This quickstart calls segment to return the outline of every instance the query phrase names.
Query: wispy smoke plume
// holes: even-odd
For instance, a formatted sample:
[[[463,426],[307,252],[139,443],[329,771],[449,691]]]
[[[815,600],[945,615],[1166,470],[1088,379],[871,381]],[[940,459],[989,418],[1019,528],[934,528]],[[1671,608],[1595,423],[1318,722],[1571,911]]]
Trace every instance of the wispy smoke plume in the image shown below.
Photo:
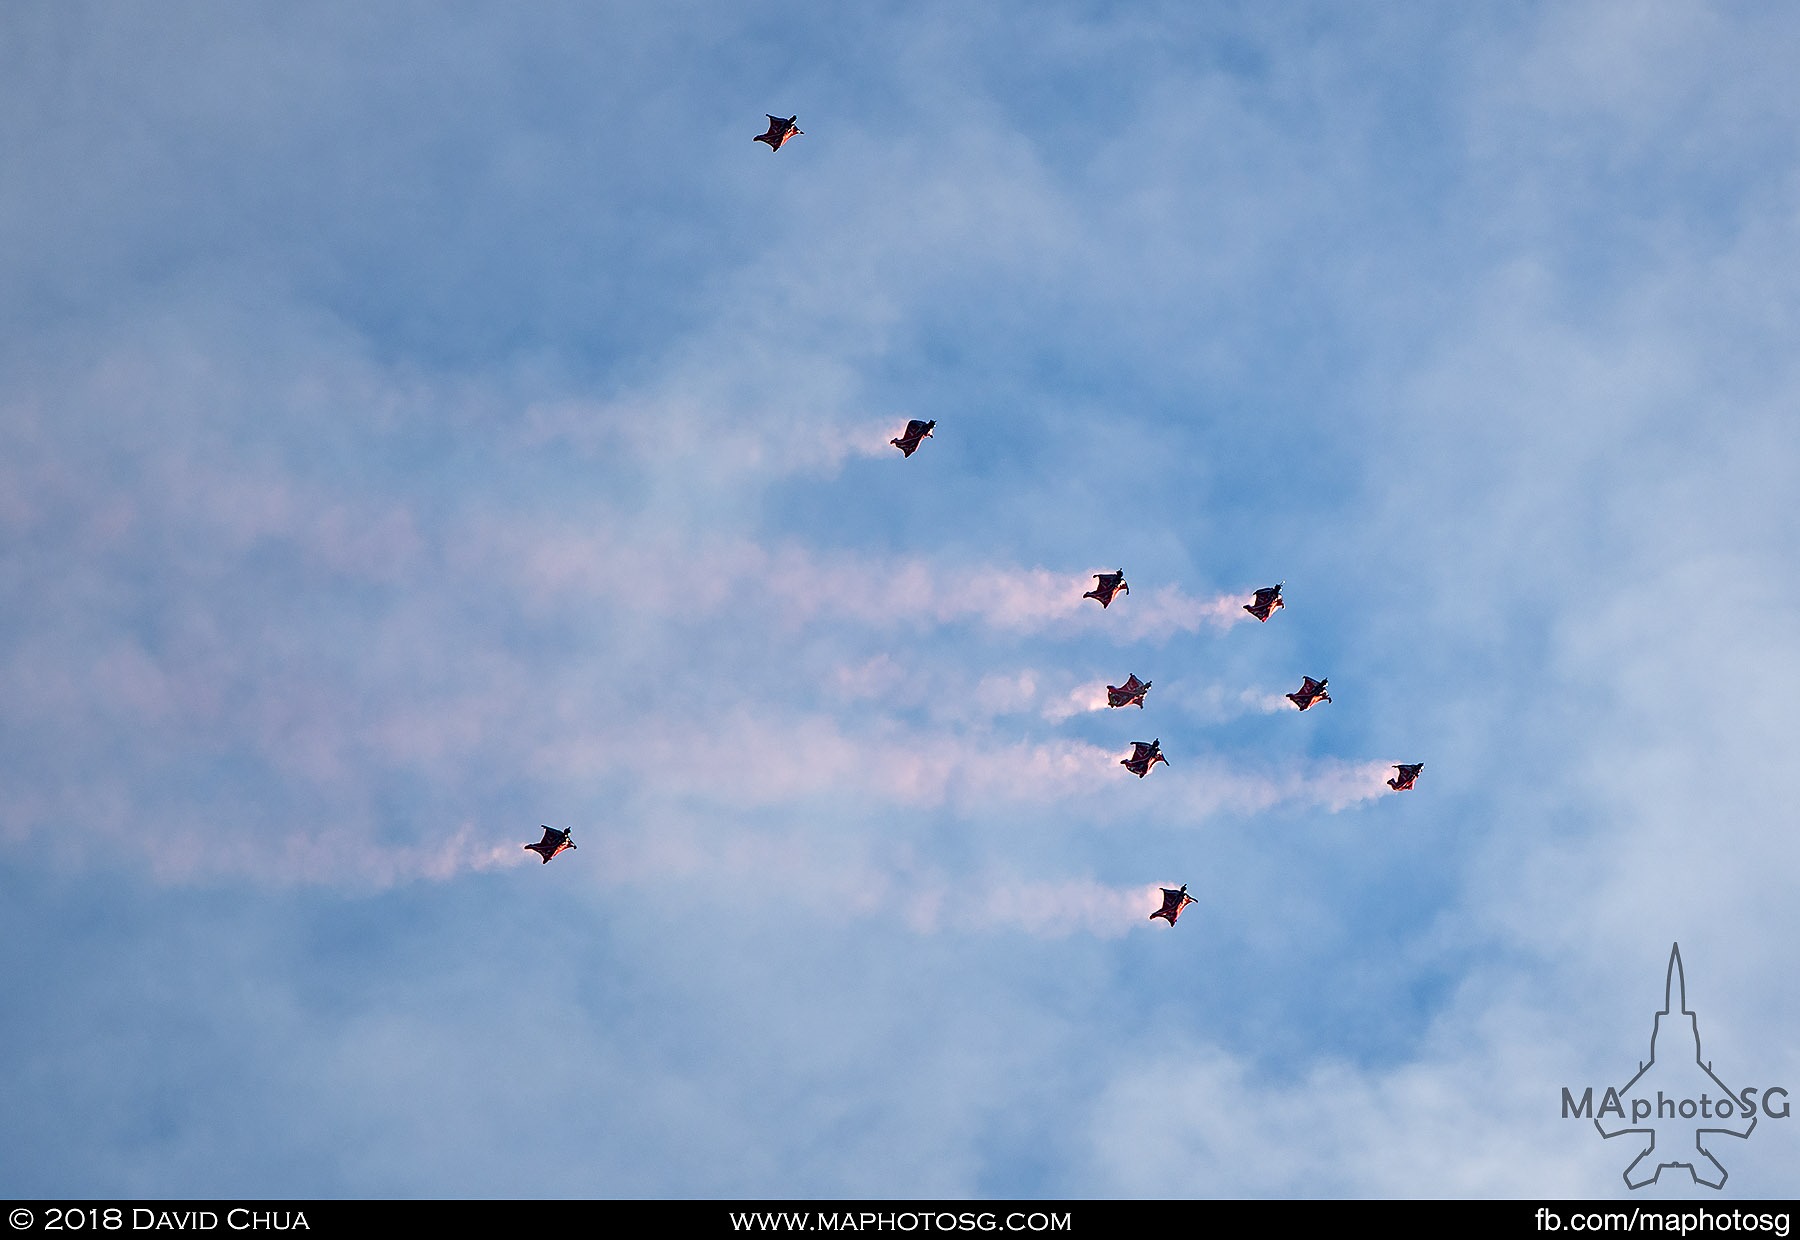
[[[1135,638],[1154,639],[1181,633],[1192,633],[1207,629],[1223,630],[1250,619],[1242,606],[1255,591],[1218,595],[1206,600],[1190,597],[1174,586],[1161,586],[1150,592],[1139,607],[1123,606],[1121,618],[1128,635]]]
[[[537,836],[537,830],[515,830],[520,839],[497,839],[502,832],[465,823],[444,837],[407,844],[376,843],[366,832],[343,828],[292,831],[274,840],[259,832],[203,831],[151,824],[152,835],[141,841],[151,871],[160,882],[183,883],[247,877],[276,886],[320,886],[356,890],[381,890],[416,882],[449,882],[470,874],[514,867],[538,858],[524,850],[525,836]]]
[[[1274,713],[1286,710],[1298,710],[1296,704],[1282,693],[1256,690],[1245,690],[1239,699],[1250,709],[1259,713]]]
[[[1081,685],[1047,703],[1043,709],[1043,717],[1050,722],[1061,722],[1075,715],[1108,708],[1107,683],[1103,680],[1095,680]]]
[[[1197,820],[1220,814],[1246,814],[1260,812],[1282,804],[1314,806],[1336,813],[1355,804],[1389,794],[1385,781],[1392,767],[1378,762],[1353,763],[1329,759],[1309,767],[1272,774],[1238,771],[1204,760],[1192,777],[1181,778],[1186,806]]]
[[[1045,939],[1084,935],[1112,938],[1152,924],[1148,915],[1161,906],[1160,888],[1176,883],[1115,885],[1084,878],[1051,879],[1008,873],[965,878],[858,850],[846,857],[835,834],[835,849],[799,832],[717,834],[711,819],[677,813],[659,821],[657,833],[609,842],[597,860],[597,882],[644,886],[704,880],[775,899],[810,905],[823,915],[894,919],[919,934],[1022,933]]]
[[[940,564],[917,557],[877,559],[826,555],[795,543],[769,547],[748,541],[688,544],[663,531],[629,532],[615,525],[603,530],[493,521],[459,538],[458,557],[479,561],[480,571],[498,573],[542,606],[601,599],[653,614],[699,614],[726,606],[763,608],[793,628],[829,621],[846,621],[874,629],[971,624],[1020,635],[1053,630],[1108,634],[1122,641],[1157,640],[1205,629],[1224,630],[1246,618],[1239,593],[1197,599],[1171,584],[1142,591],[1143,597],[1121,596],[1106,612],[1083,594],[1093,586],[1092,576],[1037,567]]]
[[[983,893],[966,890],[953,894],[941,885],[915,891],[906,896],[904,916],[908,924],[923,933],[944,930],[1012,930],[1050,939],[1081,934],[1111,939],[1151,924],[1148,915],[1162,904],[1159,886],[1114,887],[1087,880],[1011,880],[996,883]]]
[[[557,443],[597,458],[623,455],[651,466],[724,481],[736,478],[834,474],[850,459],[900,455],[890,441],[903,433],[908,418],[859,419],[838,417],[822,407],[811,413],[788,405],[773,414],[765,409],[734,416],[681,395],[666,395],[658,399],[609,402],[566,400],[533,403],[521,414],[522,440],[531,447]]]

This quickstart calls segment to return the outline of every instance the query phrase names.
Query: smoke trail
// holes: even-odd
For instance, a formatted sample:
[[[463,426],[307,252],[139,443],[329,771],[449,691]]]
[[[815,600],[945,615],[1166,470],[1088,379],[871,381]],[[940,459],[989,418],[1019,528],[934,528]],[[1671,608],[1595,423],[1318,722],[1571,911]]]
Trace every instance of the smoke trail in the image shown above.
[[[1244,815],[1262,812],[1284,804],[1318,807],[1334,814],[1355,804],[1389,794],[1385,781],[1391,766],[1384,763],[1328,760],[1303,768],[1271,774],[1234,770],[1203,760],[1191,776],[1182,771],[1181,786],[1183,804],[1197,821],[1224,814]]]
[[[631,530],[625,523],[591,517],[578,527],[492,516],[448,540],[445,556],[461,571],[506,583],[537,608],[599,604],[657,615],[695,616],[727,609],[760,608],[795,630],[820,622],[849,622],[876,630],[971,624],[1018,635],[1055,631],[1108,635],[1120,641],[1162,640],[1175,635],[1227,629],[1248,618],[1241,608],[1250,591],[1199,598],[1171,584],[1141,590],[1142,599],[1123,594],[1106,610],[1083,594],[1093,586],[1093,575],[1044,568],[974,564],[944,565],[919,557],[879,558],[825,555],[795,542],[768,546],[745,540],[708,540],[694,546],[666,529]]]
[[[1174,586],[1163,586],[1148,595],[1141,608],[1127,608],[1124,617],[1128,636],[1145,639],[1166,637],[1178,633],[1194,633],[1206,629],[1224,630],[1252,618],[1243,609],[1244,603],[1255,591],[1218,595],[1208,599],[1191,598]]]
[[[596,882],[650,888],[702,880],[771,900],[812,908],[818,915],[894,921],[921,935],[1021,933],[1040,938],[1083,936],[1114,938],[1150,924],[1148,917],[1162,903],[1159,884],[1113,885],[1086,878],[1053,879],[990,871],[981,877],[946,874],[934,865],[916,866],[902,847],[895,856],[870,855],[888,841],[850,838],[835,829],[810,837],[804,826],[775,833],[718,830],[715,818],[676,811],[659,816],[655,833],[624,833],[607,840],[605,852],[596,856]]]
[[[910,417],[902,416],[898,420],[849,424],[832,421],[815,427],[807,433],[808,440],[803,449],[795,449],[787,463],[796,472],[836,474],[849,459],[893,458],[897,461],[901,459],[901,453],[892,441],[903,436]]]
[[[784,570],[802,573],[814,586],[804,599],[790,602],[791,614],[802,620],[815,616],[848,619],[876,628],[923,622],[940,625],[974,623],[1020,635],[1055,629],[1087,633],[1107,633],[1122,641],[1164,639],[1177,634],[1226,629],[1246,618],[1238,594],[1195,599],[1173,585],[1156,588],[1138,605],[1126,594],[1105,609],[1083,595],[1092,588],[1093,576],[1060,573],[1044,568],[975,566],[942,569],[918,558],[880,563],[815,560],[806,553],[784,552],[780,560]]]
[[[1256,690],[1245,690],[1239,699],[1250,709],[1260,713],[1273,713],[1297,710],[1295,703],[1281,693]]]
[[[264,832],[198,827],[188,824],[145,822],[140,817],[133,825],[136,831],[116,838],[117,847],[138,847],[157,881],[174,884],[246,877],[280,887],[329,887],[376,892],[416,882],[451,882],[468,875],[510,868],[538,859],[522,847],[541,832],[521,827],[502,840],[495,830],[466,822],[444,837],[400,845],[372,842],[373,831],[340,826],[316,830],[299,829],[272,840]]]
[[[1062,696],[1046,704],[1042,713],[1046,720],[1053,723],[1059,723],[1075,715],[1106,709],[1108,705],[1107,684],[1104,680],[1095,680],[1078,686]]]
[[[759,407],[734,414],[697,396],[665,394],[646,399],[603,402],[575,399],[536,402],[527,406],[519,418],[521,442],[527,447],[562,446],[596,459],[628,458],[668,471],[720,480],[789,475],[834,475],[852,458],[901,457],[890,441],[903,435],[909,416],[857,420],[836,416],[826,410],[837,401],[824,400],[811,412],[785,407],[778,414]]]
[[[1112,939],[1148,925],[1149,913],[1162,904],[1159,886],[1116,887],[1087,880],[1004,880],[983,893],[968,893],[952,906],[937,891],[917,893],[907,909],[907,923],[922,932],[949,929],[969,931],[1012,930],[1043,938],[1063,938],[1081,934]]]

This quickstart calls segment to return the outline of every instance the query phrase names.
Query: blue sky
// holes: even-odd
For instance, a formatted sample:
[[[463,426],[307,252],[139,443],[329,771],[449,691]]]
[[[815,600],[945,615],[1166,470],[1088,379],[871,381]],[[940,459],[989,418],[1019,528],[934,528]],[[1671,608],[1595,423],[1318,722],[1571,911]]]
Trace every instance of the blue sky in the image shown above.
[[[1731,1084],[1800,1088],[1789,754],[1796,720],[1796,368],[1800,15],[1774,5],[966,6],[206,5],[12,4],[0,20],[0,794],[0,1183],[27,1196],[1625,1196],[1621,1145],[1559,1115],[1560,1089],[1633,1077],[1679,940],[1705,1052]],[[1794,1193],[1794,1121],[1769,1119],[1723,1153],[1730,1197]],[[1171,761],[1140,782],[1116,761],[1154,735]],[[580,847],[544,867],[521,844],[567,826]],[[1160,885],[1197,895],[1177,927],[1148,920]],[[1150,679],[1145,711],[1104,709],[1103,686]],[[1289,607],[1259,626],[1238,608],[1279,579]],[[779,153],[751,141],[773,111],[806,130]],[[1333,703],[1299,715],[1280,695],[1328,676]],[[1132,589],[1104,612],[1080,593],[1117,567]],[[912,416],[939,426],[909,460],[887,443]],[[1381,783],[1395,762],[1427,764],[1412,793]],[[1666,1176],[1636,1199],[1696,1196]]]

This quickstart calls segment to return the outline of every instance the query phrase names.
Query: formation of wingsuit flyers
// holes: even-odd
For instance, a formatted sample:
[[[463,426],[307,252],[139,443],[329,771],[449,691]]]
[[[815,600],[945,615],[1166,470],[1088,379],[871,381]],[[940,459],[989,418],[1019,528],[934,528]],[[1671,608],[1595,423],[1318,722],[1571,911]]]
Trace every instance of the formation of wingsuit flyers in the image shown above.
[[[1158,763],[1168,765],[1157,738],[1149,742],[1133,741],[1131,755],[1119,762],[1142,780]],[[1107,706],[1113,708],[1135,705],[1142,711],[1152,682],[1141,680],[1133,673],[1119,686],[1107,685]],[[797,115],[784,118],[767,113],[768,131],[753,138],[777,153],[793,137],[804,135],[797,125]],[[1119,594],[1130,594],[1122,568],[1112,572],[1092,574],[1097,585],[1081,597],[1095,599],[1106,610]],[[1276,610],[1285,609],[1281,583],[1255,590],[1252,600],[1242,609],[1264,624]],[[542,840],[524,845],[524,849],[538,853],[545,864],[563,852],[576,848],[568,831],[544,826]],[[934,432],[936,420],[910,419],[903,433],[889,442],[909,459]],[[1302,713],[1322,702],[1331,703],[1326,679],[1304,676],[1300,690],[1284,695]],[[1196,902],[1185,883],[1177,890],[1162,887],[1163,905],[1149,919],[1165,919],[1173,928],[1184,908]],[[1425,764],[1394,764],[1397,775],[1385,782],[1395,792],[1412,790]]]

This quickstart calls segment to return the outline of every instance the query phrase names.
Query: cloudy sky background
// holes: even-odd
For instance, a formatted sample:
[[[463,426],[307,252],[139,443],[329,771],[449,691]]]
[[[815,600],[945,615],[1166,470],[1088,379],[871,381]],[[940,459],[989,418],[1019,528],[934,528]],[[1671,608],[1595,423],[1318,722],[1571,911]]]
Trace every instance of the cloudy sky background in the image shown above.
[[[1800,733],[1799,445],[1800,11],[1763,4],[668,6],[20,4],[0,8],[0,1055],[0,1185],[26,1196],[1722,1196],[1672,1182],[1627,1195],[1628,1145],[1560,1115],[1560,1089],[1626,1083],[1646,1056],[1671,942],[1679,941],[1706,1054],[1730,1086],[1800,1086],[1793,738]],[[1765,1119],[1747,1141],[1720,1140],[1729,1198],[1800,1190],[1798,1121]],[[1148,920],[1158,885],[1188,883],[1198,899],[1175,928]],[[520,847],[549,822],[580,845],[547,867]],[[1095,707],[1131,672],[1154,682],[1144,712]],[[1117,759],[1155,736],[1171,761],[1140,782]],[[1279,579],[1290,605],[1261,626],[1237,608]],[[1326,676],[1335,701],[1301,716],[1279,696]],[[805,135],[771,156],[763,113],[797,114]],[[910,460],[886,444],[910,416],[939,426]],[[1104,612],[1080,592],[1117,567],[1132,589]],[[1390,763],[1420,761],[1418,788],[1389,793]]]

